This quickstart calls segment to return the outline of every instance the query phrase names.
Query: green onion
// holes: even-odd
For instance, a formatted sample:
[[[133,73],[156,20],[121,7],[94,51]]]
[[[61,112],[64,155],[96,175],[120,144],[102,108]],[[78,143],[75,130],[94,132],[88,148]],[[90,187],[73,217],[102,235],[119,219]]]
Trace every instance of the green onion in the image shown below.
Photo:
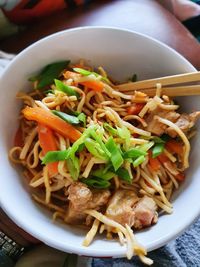
[[[96,130],[97,126],[96,128],[96,125],[92,125],[86,129],[78,140],[74,142],[71,148],[70,147],[69,157],[73,156],[78,150],[80,145],[84,144],[86,138],[90,136],[91,131]]]
[[[155,136],[153,136],[151,140],[155,143],[165,143],[165,142],[162,138]]]
[[[116,172],[116,173],[120,179],[127,181],[129,183],[131,183],[132,180],[129,174],[128,170],[122,167],[120,167]]]
[[[115,143],[112,137],[110,137],[107,142],[106,144],[106,148],[108,149],[111,154],[111,157],[110,158],[115,171],[117,171],[121,165],[122,165],[124,160],[123,160],[122,156],[118,147]]]
[[[140,148],[139,149],[146,152],[147,151],[154,145],[154,142],[152,141],[147,143],[146,143],[136,148]]]
[[[71,114],[74,115],[79,119],[80,123],[82,123],[85,128],[86,126],[86,115],[82,112],[83,113],[75,111],[70,111]]]
[[[116,135],[114,136],[118,135],[118,133],[117,129],[113,128],[110,124],[106,123],[104,123],[103,126],[105,130],[113,135]]]
[[[90,153],[94,156],[101,159],[106,160],[108,160],[108,158],[104,151],[102,150],[101,145],[94,140],[93,140],[90,138],[86,138],[85,143],[84,141],[85,146]]]
[[[84,113],[80,113],[77,117],[78,118],[80,122],[82,122],[84,127],[86,127],[86,115]]]
[[[97,188],[97,189],[101,189],[108,188],[110,186],[110,182],[106,180],[102,179],[98,177],[91,177],[93,178],[81,179],[81,183],[82,182],[86,184],[90,187]]]
[[[73,180],[77,180],[79,176],[80,171],[80,167],[78,158],[74,155],[73,157],[67,159],[66,161],[67,167]]]
[[[143,155],[137,158],[137,159],[133,161],[133,166],[136,167],[143,163],[145,160],[145,156]]]
[[[92,74],[94,74],[93,72],[80,68],[73,68],[74,71],[84,76],[88,76]],[[95,75],[95,76],[99,76],[98,75],[96,72]]]
[[[83,143],[81,144],[80,144],[77,150],[77,153],[83,151],[84,147],[85,149],[85,144]]]
[[[140,149],[136,148],[131,148],[130,150],[126,151],[123,155],[124,158],[136,158],[143,155],[144,156],[148,154],[144,151]]]
[[[115,175],[115,173],[110,171],[104,171],[106,170],[101,168],[99,169],[98,169],[92,172],[91,173],[92,176],[102,178],[100,179],[108,180],[112,179]]]
[[[159,143],[155,144],[155,145],[152,150],[152,158],[155,158],[161,154],[164,150],[164,145],[166,144],[162,143]]]
[[[129,130],[124,126],[121,128],[117,127],[117,129],[119,137],[125,141],[125,146],[123,147],[127,150],[128,149],[130,145],[130,141],[131,135]]]
[[[69,150],[65,150],[61,151],[51,151],[47,152],[45,156],[42,161],[42,164],[47,164],[53,162],[62,161],[66,159],[67,157],[69,152],[67,151]]]
[[[63,61],[57,62],[50,64],[43,68],[41,72],[37,75],[34,77],[29,78],[29,81],[38,81],[37,85],[37,89],[41,89],[46,86],[52,84],[55,78],[58,78],[63,69],[65,69],[68,65],[70,63],[69,59],[68,61]]]
[[[94,76],[102,78],[100,79],[103,80],[109,83],[110,82],[108,78],[106,77],[104,77],[97,73],[92,71],[93,72],[80,68],[73,68],[74,71],[84,76],[94,75]]]
[[[64,120],[65,121],[71,124],[72,124],[76,125],[80,123],[79,119],[77,117],[70,115],[67,114],[63,112],[55,110],[52,110],[52,113],[57,116]]]
[[[57,79],[54,79],[55,85],[56,85],[56,89],[65,93],[70,96],[76,96],[78,99],[79,95],[72,87],[65,84],[61,81]]]
[[[94,140],[95,139],[96,142],[100,144],[99,145],[101,146],[101,148],[105,153],[108,159],[109,158],[111,157],[111,154],[104,143],[103,143],[102,139],[104,130],[102,127],[98,127],[96,131],[94,129],[90,131],[91,138],[92,136]]]

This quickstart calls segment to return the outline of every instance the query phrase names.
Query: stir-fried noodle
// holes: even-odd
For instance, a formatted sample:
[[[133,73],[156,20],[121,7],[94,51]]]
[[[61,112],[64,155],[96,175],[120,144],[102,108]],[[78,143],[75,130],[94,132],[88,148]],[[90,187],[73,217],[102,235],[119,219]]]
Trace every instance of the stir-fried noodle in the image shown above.
[[[23,101],[24,105],[19,117],[20,125],[15,138],[15,144],[9,153],[9,158],[13,163],[22,165],[24,174],[32,190],[34,200],[53,211],[53,219],[59,218],[68,224],[87,225],[90,229],[83,243],[84,247],[90,245],[96,234],[106,232],[108,238],[118,236],[120,243],[127,246],[127,255],[128,259],[137,254],[143,262],[150,265],[152,261],[146,257],[146,249],[136,241],[133,231],[149,226],[157,222],[159,210],[171,214],[173,209],[170,199],[173,192],[184,179],[184,170],[189,167],[190,144],[188,137],[193,135],[194,127],[199,112],[194,112],[190,114],[181,114],[177,112],[178,106],[167,96],[162,96],[162,85],[158,83],[156,96],[151,97],[141,92],[132,93],[120,92],[101,66],[98,74],[81,62],[77,65],[69,65],[49,79],[48,69],[60,67],[59,63],[48,65],[34,80],[34,90],[29,93],[18,93],[17,97]]]

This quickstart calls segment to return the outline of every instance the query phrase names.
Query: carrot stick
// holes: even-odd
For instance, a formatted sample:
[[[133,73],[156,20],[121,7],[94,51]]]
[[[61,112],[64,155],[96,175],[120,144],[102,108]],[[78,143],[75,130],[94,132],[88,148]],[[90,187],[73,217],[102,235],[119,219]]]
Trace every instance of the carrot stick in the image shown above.
[[[33,107],[35,108],[29,107],[27,107],[23,109],[22,112],[24,116],[27,120],[33,120],[38,122],[47,126],[53,130],[57,132],[63,136],[70,139],[71,141],[75,141],[80,138],[81,134],[80,132],[71,125],[58,117],[49,111],[39,107]]]
[[[178,181],[182,182],[185,178],[185,177],[184,173],[180,173],[175,176],[175,177]]]
[[[53,133],[53,131],[49,128],[44,125],[39,123],[38,126],[38,136],[40,145],[42,149],[43,155],[50,151],[56,151],[57,149],[57,147],[55,139]],[[51,177],[57,174],[58,172],[58,162],[51,162],[53,163],[48,163],[48,170],[49,174]]]
[[[136,103],[132,104],[127,110],[127,113],[130,115],[138,115],[140,111],[141,111],[145,104],[143,103]]]
[[[183,155],[183,147],[180,142],[178,142],[175,140],[169,140],[166,144],[166,148],[175,153],[179,155]]]
[[[92,81],[88,81],[80,82],[79,83],[89,88],[90,89],[91,89],[97,92],[102,92],[102,91],[104,87],[104,85],[101,81],[97,81],[93,80]]]
[[[170,161],[169,160],[167,156],[163,153],[162,153],[157,157],[161,163],[165,163]]]
[[[149,164],[153,171],[156,171],[160,169],[160,163],[158,159],[156,158],[152,158],[152,153],[153,152],[149,151]]]

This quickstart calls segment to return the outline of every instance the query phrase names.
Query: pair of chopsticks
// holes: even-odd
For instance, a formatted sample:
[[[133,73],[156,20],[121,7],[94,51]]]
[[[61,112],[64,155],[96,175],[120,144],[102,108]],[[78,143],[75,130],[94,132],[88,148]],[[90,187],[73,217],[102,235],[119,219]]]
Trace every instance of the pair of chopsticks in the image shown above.
[[[193,83],[200,82],[200,72],[193,72],[191,73],[181,74],[169,76],[158,78],[145,80],[136,82],[132,82],[121,84],[116,86],[116,89],[122,92],[125,92],[129,94],[133,94],[137,90],[147,94],[149,96],[154,96],[156,92],[157,84],[161,84],[162,88],[162,93],[163,95],[172,96],[183,96],[196,95],[200,95],[200,84],[196,84],[192,85],[190,84]],[[188,85],[186,84],[191,83]]]

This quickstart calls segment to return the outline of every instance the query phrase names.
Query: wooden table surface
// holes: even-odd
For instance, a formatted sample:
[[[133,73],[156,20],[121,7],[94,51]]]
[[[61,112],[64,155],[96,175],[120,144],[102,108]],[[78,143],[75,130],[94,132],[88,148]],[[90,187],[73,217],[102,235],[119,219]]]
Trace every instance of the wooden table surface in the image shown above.
[[[51,15],[33,23],[24,31],[16,35],[1,41],[0,48],[1,49],[7,52],[18,53],[30,44],[42,38],[43,37],[61,30],[81,26],[111,26],[120,27],[136,31],[153,37],[165,43],[175,49],[190,61],[196,68],[200,70],[200,45],[188,30],[170,13],[161,6],[154,0],[98,0],[100,1],[95,1],[86,7],[81,7],[71,10],[67,9]]]

